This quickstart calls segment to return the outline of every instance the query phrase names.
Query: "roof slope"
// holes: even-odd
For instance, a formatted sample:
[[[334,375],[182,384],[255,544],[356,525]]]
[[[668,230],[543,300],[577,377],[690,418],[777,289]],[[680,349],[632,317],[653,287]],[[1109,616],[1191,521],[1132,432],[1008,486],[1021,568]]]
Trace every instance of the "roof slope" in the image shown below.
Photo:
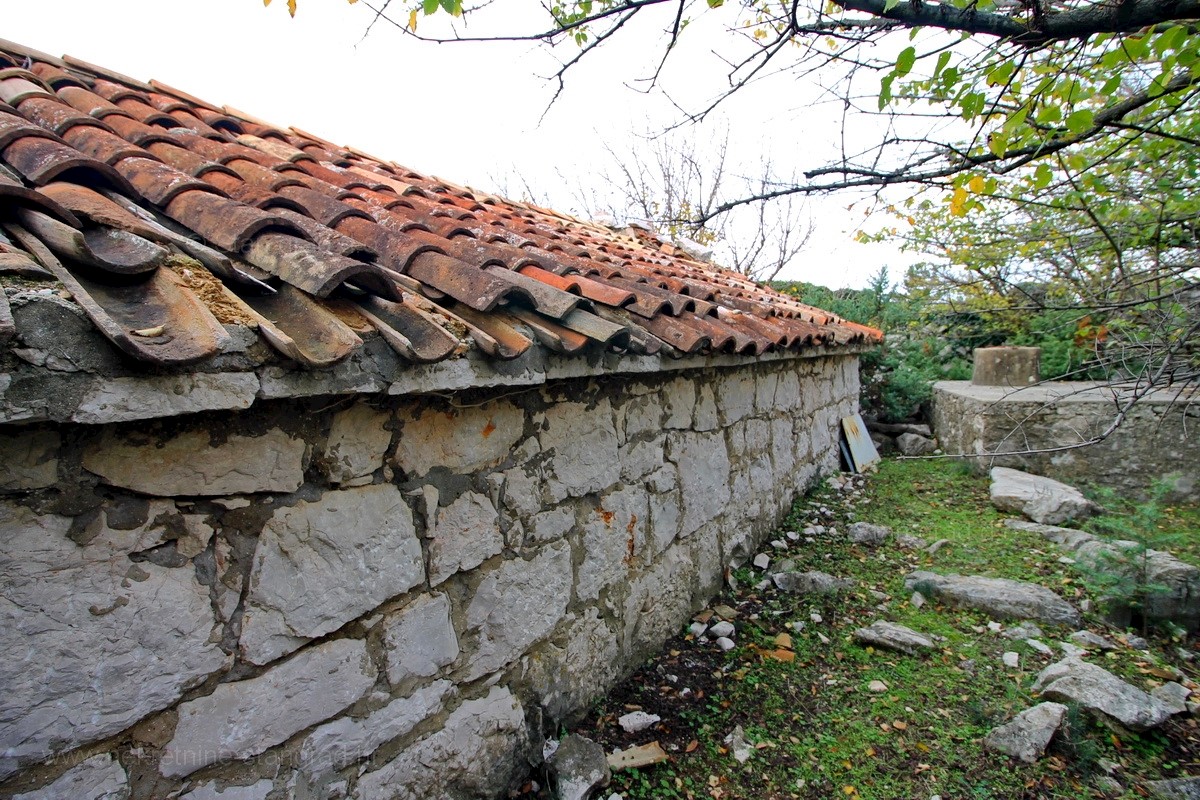
[[[604,349],[641,354],[757,353],[874,342],[880,335],[699,260],[643,231],[620,231],[454,185],[295,129],[283,130],[156,82],[143,83],[73,58],[56,58],[0,41],[0,281],[57,280],[111,342],[133,360],[164,367],[196,364],[217,355],[228,335],[223,324],[247,324],[285,359],[308,369],[332,365],[350,356],[369,337],[380,336],[408,362],[435,362],[461,356],[473,346],[494,359],[513,359],[535,345],[566,355]],[[15,334],[8,302],[0,291],[0,343]]]

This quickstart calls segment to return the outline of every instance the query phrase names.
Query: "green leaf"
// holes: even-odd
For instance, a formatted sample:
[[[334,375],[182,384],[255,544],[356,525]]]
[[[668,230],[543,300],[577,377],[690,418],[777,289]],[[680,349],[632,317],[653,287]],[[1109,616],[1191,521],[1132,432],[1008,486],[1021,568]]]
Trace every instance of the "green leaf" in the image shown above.
[[[707,0],[707,4],[709,8],[715,9],[720,7],[724,4],[724,0]]]
[[[944,51],[939,55],[933,75],[933,78],[937,79],[948,64],[952,54],[948,51]]]
[[[1014,61],[1008,60],[990,71],[987,75],[987,84],[990,86],[1002,86],[1008,84],[1016,69],[1016,65]]]
[[[915,63],[916,57],[915,48],[911,46],[902,50],[897,59],[894,72],[896,76],[902,77],[908,74],[912,69]]]
[[[1008,137],[1002,132],[995,132],[988,137],[988,148],[991,153],[998,158],[1003,158],[1007,150],[1007,141]]]
[[[1094,126],[1094,111],[1087,109],[1082,109],[1073,112],[1066,117],[1065,124],[1070,133],[1078,135],[1084,133]]]
[[[440,4],[439,0],[423,0],[422,7],[423,11],[426,16],[431,15],[436,12]]]
[[[1122,81],[1122,74],[1117,74],[1110,77],[1101,88],[1100,93],[1106,95],[1112,95],[1120,88]]]
[[[1052,171],[1049,165],[1043,163],[1038,165],[1033,177],[1033,183],[1036,188],[1040,189],[1048,186],[1052,179]]]
[[[1039,109],[1036,118],[1037,122],[1041,124],[1051,124],[1059,122],[1062,118],[1062,111],[1060,106],[1056,105],[1046,105]]]
[[[970,92],[963,97],[960,103],[963,119],[970,120],[977,116],[982,112],[986,99],[985,95],[980,92]]]
[[[884,8],[882,13],[886,14],[893,9],[899,5],[900,0],[885,0]]]
[[[894,79],[894,74],[889,74],[881,79],[881,86],[879,96],[879,110],[883,111],[890,102],[892,98],[892,87]]]

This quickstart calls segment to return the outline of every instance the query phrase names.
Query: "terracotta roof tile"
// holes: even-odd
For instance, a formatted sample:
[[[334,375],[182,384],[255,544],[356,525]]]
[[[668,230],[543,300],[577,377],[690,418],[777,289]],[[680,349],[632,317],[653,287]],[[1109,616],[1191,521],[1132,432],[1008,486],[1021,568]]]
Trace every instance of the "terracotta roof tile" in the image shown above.
[[[0,256],[35,268],[36,260],[63,282],[103,333],[133,358],[160,364],[189,364],[215,355],[225,334],[204,303],[256,325],[260,336],[282,357],[312,370],[338,363],[375,335],[409,362],[433,362],[456,357],[473,345],[491,358],[514,359],[535,345],[567,356],[604,348],[648,354],[726,352],[749,357],[773,350],[878,341],[878,332],[834,317],[711,264],[699,262],[646,230],[621,232],[438,179],[296,129],[281,129],[231,108],[218,106],[158,82],[144,83],[77,59],[58,59],[0,40],[0,157],[25,183],[0,176],[0,221],[18,232],[13,246],[0,241]],[[182,273],[163,265],[170,252],[196,259]],[[139,280],[105,278],[123,270]]]

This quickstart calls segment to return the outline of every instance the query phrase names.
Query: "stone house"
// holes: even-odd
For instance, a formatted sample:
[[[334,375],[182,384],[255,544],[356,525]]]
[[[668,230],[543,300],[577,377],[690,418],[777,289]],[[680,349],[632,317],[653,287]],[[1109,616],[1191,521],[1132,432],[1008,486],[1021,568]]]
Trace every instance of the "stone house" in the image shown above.
[[[719,588],[725,566],[741,562],[800,492],[837,465],[838,421],[857,408],[857,355],[879,336],[686,254],[643,230],[618,231],[441,181],[298,130],[279,128],[168,87],[0,41],[0,642],[0,796],[26,798],[466,798],[500,791],[539,757],[541,739],[658,646]]]

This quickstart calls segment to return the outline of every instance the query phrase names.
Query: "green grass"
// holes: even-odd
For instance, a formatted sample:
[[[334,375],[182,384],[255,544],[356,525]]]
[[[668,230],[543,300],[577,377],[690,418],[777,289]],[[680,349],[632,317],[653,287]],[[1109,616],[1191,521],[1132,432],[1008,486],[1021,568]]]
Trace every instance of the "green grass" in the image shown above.
[[[903,577],[916,568],[1037,581],[1075,602],[1088,598],[1086,582],[1057,559],[1062,554],[1039,536],[1008,530],[988,502],[987,481],[947,462],[886,461],[867,484],[858,503],[850,510],[827,488],[797,502],[782,530],[802,530],[820,505],[835,510],[831,524],[842,530],[853,519],[890,525],[895,532],[950,542],[935,554],[889,542],[876,549],[850,545],[844,537],[824,535],[789,549],[797,570],[815,569],[853,580],[854,587],[837,598],[807,598],[752,588],[762,578],[757,570],[737,570],[741,592],[721,599],[738,610],[737,648],[727,653],[682,635],[599,705],[577,731],[600,741],[609,750],[658,739],[672,756],[667,764],[615,774],[612,788],[627,798],[854,798],[888,800],[928,798],[1079,798],[1104,796],[1094,789],[1097,758],[1121,762],[1126,775],[1140,780],[1184,774],[1199,769],[1196,723],[1182,722],[1144,735],[1116,734],[1077,714],[1069,734],[1060,734],[1044,759],[1028,767],[982,749],[986,732],[1037,702],[1029,690],[1037,671],[1055,660],[987,629],[988,618],[975,612],[912,604]],[[936,651],[919,656],[869,650],[851,641],[852,630],[883,618],[941,638]],[[1093,659],[1146,689],[1154,678],[1147,670],[1167,662],[1180,664],[1168,639],[1149,657],[1122,648],[1111,658]],[[625,736],[614,720],[632,705],[662,715],[663,725],[636,737]],[[1200,508],[1175,505],[1160,518],[1165,534],[1190,533],[1194,543]],[[757,747],[745,765],[737,763],[723,740],[738,725]],[[791,634],[795,661],[774,658],[779,633]],[[1020,653],[1021,668],[1012,672],[999,663],[1002,651],[1010,649]],[[1042,625],[1050,645],[1071,631]],[[889,690],[875,695],[866,689],[873,680],[885,681]],[[1124,797],[1139,797],[1137,780],[1128,780]],[[790,627],[794,620],[808,623],[799,634]],[[1113,635],[1096,619],[1088,627]],[[823,616],[821,624],[809,622],[812,611]]]

